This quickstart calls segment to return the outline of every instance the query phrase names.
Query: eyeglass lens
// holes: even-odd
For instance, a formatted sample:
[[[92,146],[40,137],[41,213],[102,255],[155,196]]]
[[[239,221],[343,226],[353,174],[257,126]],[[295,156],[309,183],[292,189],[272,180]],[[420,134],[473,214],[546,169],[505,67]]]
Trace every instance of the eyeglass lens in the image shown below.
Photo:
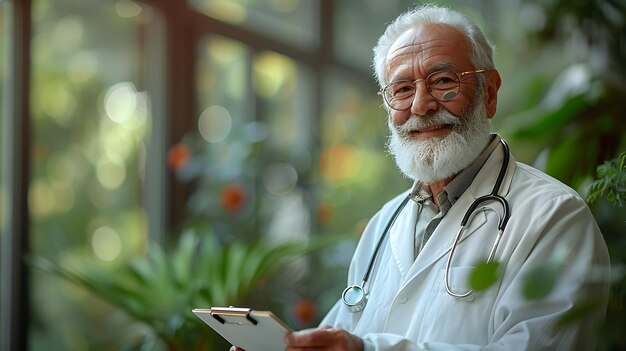
[[[460,87],[460,80],[458,74],[453,71],[441,71],[430,74],[425,80],[425,84],[431,96],[437,100],[442,101],[449,101],[458,95]],[[416,92],[416,85],[421,80],[415,81],[402,80],[391,84],[386,87],[383,94],[386,101],[390,107],[398,110],[402,110],[410,107]]]

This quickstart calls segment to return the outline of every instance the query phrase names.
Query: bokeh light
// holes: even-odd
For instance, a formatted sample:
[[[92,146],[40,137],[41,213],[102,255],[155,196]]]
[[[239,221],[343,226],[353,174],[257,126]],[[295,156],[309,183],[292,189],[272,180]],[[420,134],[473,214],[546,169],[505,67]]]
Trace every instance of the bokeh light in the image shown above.
[[[136,104],[134,113],[127,119],[125,123],[121,124],[122,127],[127,130],[133,132],[132,134],[137,136],[135,139],[140,139],[144,137],[146,133],[141,133],[140,129],[146,126],[149,115],[149,95],[147,91],[135,92]]]
[[[134,1],[126,0],[118,0],[115,5],[115,10],[118,15],[123,18],[131,18],[139,15],[142,11],[142,7]]]
[[[98,141],[99,145],[92,162],[97,163],[102,154],[112,158],[119,158],[124,160],[130,157],[135,149],[137,136],[128,131],[121,126],[113,123],[108,118],[102,118],[100,122],[98,133],[99,137]]]
[[[52,32],[52,43],[55,48],[60,51],[68,51],[77,48],[82,41],[84,30],[84,24],[83,19],[79,16],[73,15],[69,15],[58,21],[55,25]]]
[[[104,99],[104,105],[107,116],[114,122],[119,123],[123,123],[129,119],[135,111],[137,104],[136,90],[134,85],[129,82],[121,82],[112,86],[107,92]]]
[[[209,93],[217,100],[223,95],[235,99],[243,99],[246,93],[247,85],[243,83],[246,79],[247,66],[246,59],[248,49],[239,42],[218,36],[212,36],[204,47],[206,51],[205,55],[211,64],[201,65],[198,68],[197,83],[200,90]]]
[[[126,177],[126,167],[124,163],[120,158],[110,155],[107,157],[101,157],[96,166],[96,176],[101,186],[110,190],[118,188],[122,184]]]
[[[298,176],[296,169],[290,164],[281,162],[277,162],[269,165],[264,169],[262,179],[264,186],[270,194],[277,195],[283,195],[287,194],[293,190],[297,184]]]
[[[242,131],[245,136],[246,140],[252,143],[260,142],[266,139],[269,135],[269,128],[267,124],[261,121],[254,121],[245,124],[242,128]]]
[[[215,18],[231,23],[236,24],[244,22],[246,18],[246,8],[240,1],[228,0],[206,0],[198,8],[204,13]]]
[[[198,130],[202,137],[207,141],[211,143],[216,143],[225,139],[231,131],[232,125],[232,119],[228,110],[222,106],[215,105],[209,107],[203,111],[198,121]]]
[[[58,124],[62,126],[68,126],[71,122],[77,103],[73,93],[71,93],[67,85],[63,83],[54,81],[50,81],[44,85],[39,97],[44,113],[49,116]]]
[[[121,240],[117,232],[113,229],[107,226],[101,226],[94,230],[91,240],[92,249],[95,255],[100,259],[104,261],[112,261],[121,255],[122,247]]]
[[[361,156],[359,150],[353,146],[348,144],[334,144],[322,152],[320,156],[320,167],[323,175],[330,180],[335,181],[345,180],[354,176],[358,171],[361,165]]]
[[[254,80],[254,86],[257,93],[263,97],[270,98],[276,95],[281,88],[285,87],[289,77],[294,77],[296,68],[294,62],[286,57],[272,52],[264,52],[256,55],[253,62]],[[291,95],[293,91],[285,91],[281,94],[287,95]]]

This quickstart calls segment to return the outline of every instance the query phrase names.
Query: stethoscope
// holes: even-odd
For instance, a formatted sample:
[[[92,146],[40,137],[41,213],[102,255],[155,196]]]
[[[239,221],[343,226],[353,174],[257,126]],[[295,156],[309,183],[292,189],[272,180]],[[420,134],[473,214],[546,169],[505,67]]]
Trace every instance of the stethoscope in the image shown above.
[[[499,218],[498,233],[492,247],[489,255],[487,259],[487,263],[492,262],[504,231],[507,223],[510,217],[508,203],[505,198],[497,194],[500,189],[509,164],[510,156],[509,147],[505,141],[501,139],[501,143],[504,149],[504,158],[503,163],[491,193],[478,198],[470,205],[461,222],[461,226],[450,249],[446,265],[444,279],[444,285],[447,293],[451,296],[457,298],[467,298],[474,292],[471,290],[463,293],[455,291],[450,287],[449,280],[450,267],[456,248],[462,237],[467,223],[470,223],[474,216],[481,211],[495,211]],[[377,256],[382,244],[390,229],[403,209],[409,201],[408,195],[395,210],[383,231],[368,265],[366,272],[360,285],[355,285],[349,286],[342,292],[342,299],[348,310],[354,313],[362,311],[364,309],[367,302],[368,291],[365,290],[365,285],[369,278]],[[490,207],[485,206],[478,208],[481,204],[490,201],[499,202],[502,207],[502,213],[501,213]]]

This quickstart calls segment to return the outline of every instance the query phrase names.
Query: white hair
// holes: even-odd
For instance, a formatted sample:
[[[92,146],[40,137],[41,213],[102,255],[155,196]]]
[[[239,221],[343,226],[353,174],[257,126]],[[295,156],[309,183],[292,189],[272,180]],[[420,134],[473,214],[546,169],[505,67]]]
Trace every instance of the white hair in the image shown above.
[[[387,84],[386,71],[386,60],[389,50],[398,37],[411,28],[425,24],[443,24],[451,26],[459,30],[467,36],[472,48],[470,59],[475,69],[494,69],[493,53],[495,48],[488,40],[480,28],[469,18],[451,9],[434,5],[423,5],[407,11],[396,18],[386,29],[384,33],[379,39],[373,50],[373,64],[376,77],[381,88]]]

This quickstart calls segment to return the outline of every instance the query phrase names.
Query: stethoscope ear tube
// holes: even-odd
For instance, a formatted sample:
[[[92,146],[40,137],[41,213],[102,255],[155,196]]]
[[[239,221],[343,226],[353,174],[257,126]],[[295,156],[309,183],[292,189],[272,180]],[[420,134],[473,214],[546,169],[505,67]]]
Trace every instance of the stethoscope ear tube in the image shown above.
[[[509,218],[509,209],[508,202],[504,198],[499,195],[484,195],[475,200],[470,206],[464,216],[461,222],[461,226],[464,227],[466,226],[470,218],[474,213],[478,206],[483,203],[489,201],[495,201],[500,203],[503,209],[503,214],[499,217],[501,218],[498,225],[498,229],[502,232],[505,228]]]
[[[448,294],[456,298],[465,298],[471,295],[474,291],[470,290],[464,293],[457,292],[452,289],[449,282],[450,269],[453,257],[457,246],[462,236],[467,224],[474,215],[479,205],[488,201],[495,201],[500,203],[503,213],[500,215],[497,211],[493,210],[499,215],[498,228],[498,233],[492,247],[486,262],[488,263],[492,262],[494,258],[505,228],[510,216],[508,202],[498,193],[503,182],[510,159],[510,152],[507,143],[503,140],[501,140],[504,150],[504,158],[503,163],[491,193],[477,198],[470,206],[466,212],[461,222],[461,227],[458,232],[451,247],[446,264],[444,276],[444,285]]]

